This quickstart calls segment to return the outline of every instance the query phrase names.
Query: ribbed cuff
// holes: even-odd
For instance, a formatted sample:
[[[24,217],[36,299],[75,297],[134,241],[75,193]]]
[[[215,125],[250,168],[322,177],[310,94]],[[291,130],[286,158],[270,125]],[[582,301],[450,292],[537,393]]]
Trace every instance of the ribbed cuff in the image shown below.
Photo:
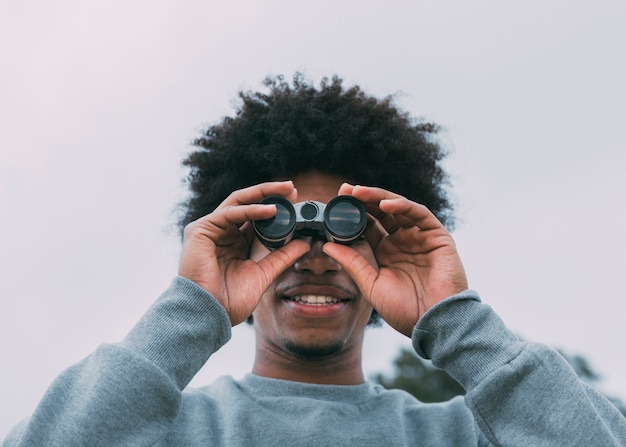
[[[489,306],[481,303],[477,291],[467,290],[442,301],[433,307],[418,321],[413,331],[412,340],[414,348],[419,355],[432,361],[435,366],[443,369],[465,387],[469,391],[488,375],[513,359],[522,351],[525,343],[508,330],[502,321]]]

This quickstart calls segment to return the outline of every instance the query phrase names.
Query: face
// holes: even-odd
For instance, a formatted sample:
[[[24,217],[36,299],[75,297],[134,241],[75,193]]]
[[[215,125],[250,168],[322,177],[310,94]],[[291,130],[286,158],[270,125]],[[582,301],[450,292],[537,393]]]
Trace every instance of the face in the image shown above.
[[[311,244],[311,250],[298,260],[273,283],[263,296],[253,315],[257,342],[257,353],[270,352],[277,355],[301,358],[321,358],[337,355],[360,355],[364,330],[373,309],[362,297],[356,285],[339,264],[322,252],[322,247],[326,240],[307,237],[302,238]],[[314,200],[326,203],[335,196],[344,179],[316,172],[308,172],[293,179],[298,192],[297,202]],[[377,265],[371,248],[364,238],[351,246],[365,257],[373,265]],[[270,252],[256,239],[251,249],[251,258],[258,261]]]

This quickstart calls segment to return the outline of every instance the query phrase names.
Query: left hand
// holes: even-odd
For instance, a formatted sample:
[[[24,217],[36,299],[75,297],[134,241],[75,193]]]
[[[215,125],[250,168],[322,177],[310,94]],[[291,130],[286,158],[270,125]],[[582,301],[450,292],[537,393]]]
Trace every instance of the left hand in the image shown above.
[[[433,214],[424,206],[380,188],[343,184],[338,193],[351,195],[363,202],[375,220],[369,223],[365,235],[374,252],[378,265],[378,269],[350,247],[332,243],[324,244],[324,252],[336,260],[348,273],[356,283],[364,297],[393,328],[410,337],[414,326],[425,312],[440,301],[468,288],[466,275],[454,242],[450,234]]]

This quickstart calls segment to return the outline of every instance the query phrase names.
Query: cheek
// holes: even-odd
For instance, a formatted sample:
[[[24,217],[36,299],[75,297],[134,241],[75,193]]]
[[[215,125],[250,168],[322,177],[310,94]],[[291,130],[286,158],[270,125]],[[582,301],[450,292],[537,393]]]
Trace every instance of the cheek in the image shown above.
[[[260,328],[266,327],[270,323],[268,323],[274,314],[270,308],[271,296],[271,287],[262,295],[260,300],[252,314],[255,327]]]
[[[259,240],[255,238],[250,248],[249,258],[254,261],[257,262],[266,257],[270,252]]]

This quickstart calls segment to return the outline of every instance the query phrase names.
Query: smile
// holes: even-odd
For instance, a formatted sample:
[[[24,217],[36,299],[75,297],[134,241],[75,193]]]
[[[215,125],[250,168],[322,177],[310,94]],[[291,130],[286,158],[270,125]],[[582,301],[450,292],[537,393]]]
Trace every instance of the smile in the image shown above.
[[[299,295],[291,297],[286,298],[290,300],[298,303],[315,306],[320,306],[340,303],[342,300],[338,298],[330,296],[324,295],[314,295],[309,294],[305,295]]]

